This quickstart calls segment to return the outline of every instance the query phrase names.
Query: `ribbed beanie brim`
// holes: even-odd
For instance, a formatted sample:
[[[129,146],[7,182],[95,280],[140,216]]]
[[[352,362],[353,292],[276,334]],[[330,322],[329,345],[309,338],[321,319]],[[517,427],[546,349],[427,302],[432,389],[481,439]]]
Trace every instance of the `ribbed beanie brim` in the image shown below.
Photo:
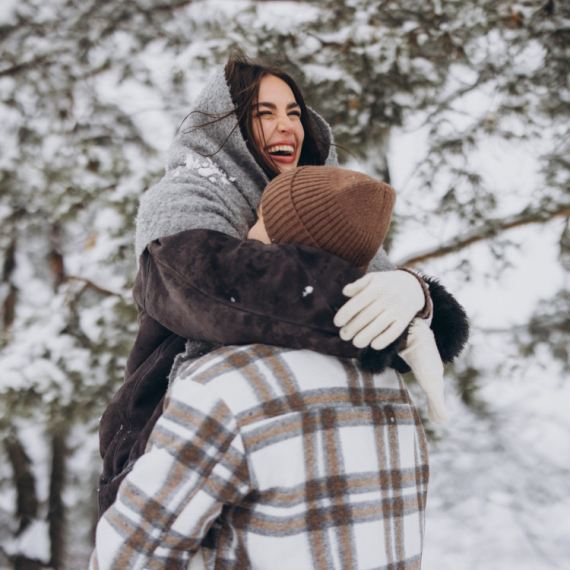
[[[261,200],[261,210],[267,232],[272,242],[281,243],[285,242],[302,244],[328,251],[359,267],[366,267],[379,249],[387,233],[395,200],[395,192],[392,187],[361,173],[328,166],[302,166],[288,171],[274,178],[266,188]]]

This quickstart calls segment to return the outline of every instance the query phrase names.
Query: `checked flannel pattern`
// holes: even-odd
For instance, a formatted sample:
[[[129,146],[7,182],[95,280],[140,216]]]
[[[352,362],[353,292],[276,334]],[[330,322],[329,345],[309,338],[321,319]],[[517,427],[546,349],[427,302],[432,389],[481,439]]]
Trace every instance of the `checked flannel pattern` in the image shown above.
[[[99,522],[90,569],[222,569],[301,570],[306,569],[413,570],[420,569],[428,476],[427,446],[419,418],[399,375],[391,370],[379,375],[364,374],[355,361],[310,352],[260,345],[224,347],[192,363],[172,384],[163,416],[157,422],[145,453],[122,483],[117,500]]]

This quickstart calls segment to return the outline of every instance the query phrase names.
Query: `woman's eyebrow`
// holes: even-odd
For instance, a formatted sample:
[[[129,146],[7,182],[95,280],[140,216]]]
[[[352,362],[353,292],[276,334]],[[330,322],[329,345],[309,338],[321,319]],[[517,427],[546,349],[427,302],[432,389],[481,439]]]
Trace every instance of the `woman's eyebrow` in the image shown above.
[[[264,106],[265,106],[275,110],[277,106],[273,103],[269,102],[260,102],[256,105],[257,107]],[[292,108],[299,107],[300,107],[298,103],[296,102],[292,102],[287,105],[286,109],[288,110]]]

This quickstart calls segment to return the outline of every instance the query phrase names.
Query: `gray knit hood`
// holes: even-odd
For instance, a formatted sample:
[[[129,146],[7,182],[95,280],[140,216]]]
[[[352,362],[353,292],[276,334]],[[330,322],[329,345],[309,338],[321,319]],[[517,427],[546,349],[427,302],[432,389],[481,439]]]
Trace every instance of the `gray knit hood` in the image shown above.
[[[176,136],[169,151],[165,177],[142,196],[137,219],[135,244],[137,260],[148,243],[156,239],[187,230],[199,228],[217,230],[242,239],[246,238],[249,228],[255,221],[257,208],[263,191],[269,180],[247,148],[234,113],[222,120],[197,129],[191,128],[213,121],[211,115],[225,114],[234,107],[226,80],[224,66],[218,66],[199,97],[190,115]],[[326,165],[339,166],[330,128],[321,116],[309,109],[315,124],[319,138],[328,150]]]
[[[239,128],[235,114],[201,128],[192,130],[191,126],[198,126],[212,121],[206,114],[224,114],[234,107],[226,80],[224,66],[219,66],[200,95],[193,110],[198,111],[190,115],[176,136],[169,151],[165,176],[142,196],[137,218],[135,242],[137,260],[151,241],[191,229],[211,229],[242,239],[246,239],[249,228],[256,222],[256,211],[263,191],[269,180],[248,150]],[[187,362],[213,349],[217,346],[199,341],[188,340],[184,353],[177,355],[170,376],[171,380]],[[321,116],[310,109],[319,138],[328,150],[326,165],[339,166],[330,128]],[[394,269],[381,248],[369,266],[369,271]]]

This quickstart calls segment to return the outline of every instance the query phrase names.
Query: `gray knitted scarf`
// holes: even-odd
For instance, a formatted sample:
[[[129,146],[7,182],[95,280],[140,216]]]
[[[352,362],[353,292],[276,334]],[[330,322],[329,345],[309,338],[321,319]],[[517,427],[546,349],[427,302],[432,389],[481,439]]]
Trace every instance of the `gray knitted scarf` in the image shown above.
[[[212,120],[234,108],[223,66],[219,66],[198,98],[193,110],[176,136],[169,151],[165,176],[142,196],[136,222],[135,248],[137,261],[149,242],[190,229],[213,229],[241,239],[246,239],[247,233],[256,218],[256,212],[263,190],[269,180],[248,150],[234,114],[222,120],[211,123]],[[329,148],[326,165],[339,166],[330,128],[321,116],[309,109],[315,124],[319,138]],[[177,358],[171,374],[172,379],[183,362],[201,355],[214,347],[201,342],[188,341],[185,353]],[[369,270],[385,270],[394,268],[381,249],[370,264]]]

